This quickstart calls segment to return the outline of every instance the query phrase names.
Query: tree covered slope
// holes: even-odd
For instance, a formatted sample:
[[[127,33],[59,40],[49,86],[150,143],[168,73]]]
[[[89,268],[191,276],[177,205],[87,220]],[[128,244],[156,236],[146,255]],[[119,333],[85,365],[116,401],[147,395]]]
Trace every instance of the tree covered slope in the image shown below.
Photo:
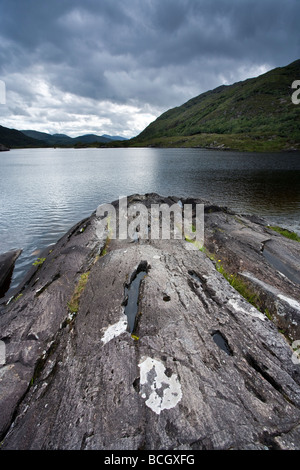
[[[292,83],[296,80],[300,80],[300,59],[287,66],[274,69],[258,77],[235,83],[228,86],[223,85],[213,90],[204,93],[190,100],[181,106],[171,109],[164,113],[135,138],[131,142],[136,145],[187,146],[229,147],[244,150],[269,150],[300,149],[300,105],[293,104],[291,97],[295,91],[292,87]]]

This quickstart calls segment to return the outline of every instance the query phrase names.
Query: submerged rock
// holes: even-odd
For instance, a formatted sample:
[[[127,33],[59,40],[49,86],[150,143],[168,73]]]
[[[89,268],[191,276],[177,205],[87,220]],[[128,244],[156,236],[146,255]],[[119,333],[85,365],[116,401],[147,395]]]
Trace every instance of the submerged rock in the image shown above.
[[[5,146],[4,145],[0,143],[0,151],[9,151],[10,149]]]
[[[22,250],[12,250],[0,255],[0,298],[4,296],[9,289],[12,276],[16,260],[21,255]]]
[[[75,226],[46,254],[44,263],[30,272],[12,301],[2,300],[0,319],[0,339],[5,346],[5,362],[0,369],[1,433],[2,449],[255,449],[300,449],[300,367],[291,344],[299,332],[299,285],[281,274],[263,255],[262,247],[266,240],[272,240],[292,257],[300,255],[300,245],[268,230],[262,221],[239,215],[205,203],[205,251],[189,250],[191,244],[185,240],[110,239],[109,229],[99,238],[99,219],[96,213]],[[236,291],[224,276],[225,268],[259,290],[260,311]],[[150,210],[151,204],[199,204],[204,201],[165,198],[152,194],[144,196],[135,195],[128,198],[129,205],[142,203]],[[291,338],[278,332],[277,317],[283,318]],[[274,323],[264,314],[263,305],[274,313]],[[131,308],[132,294],[138,299],[133,312]]]

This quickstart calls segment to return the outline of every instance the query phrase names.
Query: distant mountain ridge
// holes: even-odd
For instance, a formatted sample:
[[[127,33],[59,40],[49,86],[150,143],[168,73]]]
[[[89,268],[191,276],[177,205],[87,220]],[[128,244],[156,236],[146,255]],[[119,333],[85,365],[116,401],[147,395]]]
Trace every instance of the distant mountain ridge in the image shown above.
[[[33,130],[25,130],[21,131],[14,129],[10,129],[0,125],[0,143],[4,146],[10,148],[33,148],[44,147],[67,146],[73,146],[77,147],[84,146],[88,146],[92,144],[108,144],[118,140],[123,141],[128,140],[123,137],[106,135],[100,136],[93,134],[88,134],[72,138],[64,134],[50,134]]]
[[[121,137],[105,135],[100,136],[93,134],[87,134],[73,138],[67,135],[63,134],[50,134],[42,132],[31,130],[22,130],[21,132],[25,135],[32,138],[43,141],[52,146],[66,145],[71,145],[80,143],[84,144],[101,143],[107,143],[111,142],[115,140],[128,140]]]
[[[296,80],[300,80],[300,59],[284,67],[279,67],[257,77],[229,85],[223,85],[193,98],[182,105],[169,110],[164,113],[148,126],[136,137],[129,141],[129,145],[142,146],[229,148],[240,150],[276,151],[281,150],[300,150],[300,105],[293,104],[291,97],[294,91],[291,84]]]

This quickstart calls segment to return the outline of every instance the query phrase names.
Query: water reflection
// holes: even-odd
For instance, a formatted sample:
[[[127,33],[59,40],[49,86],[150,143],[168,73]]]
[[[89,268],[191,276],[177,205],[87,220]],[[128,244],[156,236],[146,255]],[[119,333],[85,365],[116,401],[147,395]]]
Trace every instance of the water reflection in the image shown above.
[[[300,153],[262,154],[229,152],[195,149],[138,149],[28,149],[3,152],[0,159],[0,253],[11,249],[22,248],[23,252],[17,262],[14,277],[14,284],[18,282],[27,268],[35,259],[32,253],[57,241],[73,224],[92,213],[100,203],[116,200],[122,195],[156,192],[162,195],[176,195],[180,197],[200,197],[244,213],[253,213],[266,217],[268,221],[295,230],[300,234]]]

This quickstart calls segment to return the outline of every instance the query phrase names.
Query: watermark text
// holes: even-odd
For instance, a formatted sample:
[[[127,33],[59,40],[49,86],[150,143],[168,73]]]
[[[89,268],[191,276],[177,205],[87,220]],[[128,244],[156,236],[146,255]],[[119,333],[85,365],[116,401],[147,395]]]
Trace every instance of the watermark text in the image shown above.
[[[117,239],[124,240],[129,238],[134,241],[143,240],[187,240],[186,248],[190,250],[195,250],[201,248],[204,243],[204,204],[182,204],[180,201],[169,206],[167,203],[157,204],[152,204],[150,208],[139,202],[135,202],[128,206],[127,197],[119,197],[119,206],[117,211],[115,206],[111,204],[103,204],[97,207],[96,215],[98,219],[97,234],[99,238],[103,238],[107,232],[110,239]]]
[[[295,80],[292,84],[291,88],[294,89],[296,89],[297,90],[293,92],[291,97],[292,103],[296,105],[300,103],[300,80]]]

